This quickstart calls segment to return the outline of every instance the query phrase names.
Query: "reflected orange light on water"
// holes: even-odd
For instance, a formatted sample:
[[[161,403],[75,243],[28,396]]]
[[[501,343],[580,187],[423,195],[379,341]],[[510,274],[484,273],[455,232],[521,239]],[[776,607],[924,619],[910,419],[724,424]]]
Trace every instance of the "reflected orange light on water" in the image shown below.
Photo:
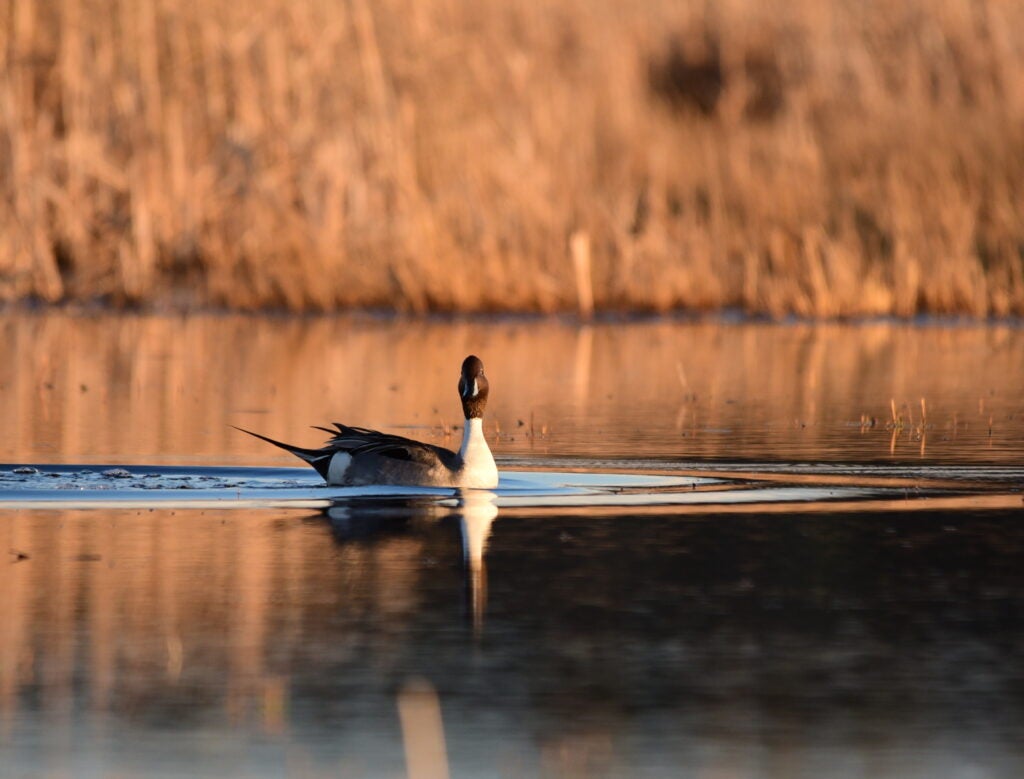
[[[0,546],[25,555],[5,570],[5,595],[0,600],[0,744],[11,744],[26,706],[49,725],[46,756],[57,768],[75,765],[63,744],[70,744],[78,726],[72,705],[87,707],[97,739],[117,737],[118,721],[176,729],[203,717],[288,743],[294,666],[307,651],[323,659],[313,641],[325,622],[373,623],[371,634],[353,632],[351,647],[332,645],[328,653],[342,661],[368,651],[377,654],[382,675],[421,602],[417,592],[423,554],[458,556],[458,536],[398,537],[364,545],[334,546],[324,520],[303,521],[302,512],[226,512],[111,510],[57,512],[41,510],[6,512],[0,525]],[[432,552],[424,544],[443,544]]]
[[[487,434],[505,466],[542,469],[555,457],[572,457],[554,471],[622,471],[626,460],[657,460],[642,469],[736,479],[693,486],[693,505],[655,506],[659,492],[621,490],[605,507],[586,496],[557,508],[504,493],[500,517],[492,497],[399,507],[344,502],[326,509],[115,508],[0,510],[0,553],[7,555],[0,607],[0,744],[24,775],[77,776],[86,763],[118,775],[162,767],[169,774],[304,776],[535,774],[628,774],[638,760],[655,775],[685,765],[696,775],[818,776],[823,753],[846,775],[870,763],[878,776],[934,776],[944,765],[1004,768],[1020,760],[1015,742],[999,739],[1021,721],[1012,691],[1014,643],[1020,635],[1020,492],[984,490],[984,475],[1013,471],[1024,449],[1019,381],[1024,372],[1024,331],[1011,327],[605,322],[581,327],[562,320],[406,321],[364,318],[125,317],[5,314],[0,320],[6,359],[0,363],[0,462],[251,464],[297,465],[296,460],[230,429],[233,423],[304,445],[321,440],[307,425],[337,420],[457,445],[457,368],[470,351],[484,358],[492,388]],[[954,495],[960,466],[974,464],[975,491]],[[857,468],[798,467],[820,461],[851,461]],[[818,487],[814,501],[796,488]]]
[[[1024,376],[1024,332],[1012,327],[675,323],[667,321],[605,323],[582,327],[558,320],[428,321],[357,318],[131,317],[8,314],[0,320],[8,358],[0,366],[0,460],[9,462],[226,463],[296,463],[293,459],[228,427],[236,424],[303,445],[318,445],[324,437],[308,426],[333,421],[391,430],[456,448],[461,415],[455,389],[460,361],[468,352],[483,356],[493,388],[485,428],[499,456],[575,455],[594,458],[936,459],[1002,461],[1017,459],[1024,442],[1019,377]]]
[[[816,776],[823,748],[846,770],[871,761],[880,776],[933,776],[949,755],[962,767],[975,758],[979,734],[996,732],[990,765],[1007,766],[1019,755],[984,719],[1016,723],[1007,662],[1021,625],[1008,609],[1017,603],[1019,529],[1005,495],[831,504],[831,514],[819,521],[813,505],[672,511],[502,512],[494,538],[465,536],[457,512],[407,511],[400,529],[382,523],[372,533],[340,535],[346,519],[361,519],[353,505],[330,518],[297,511],[8,510],[0,515],[0,550],[11,550],[0,607],[0,750],[18,756],[13,775],[79,776],[86,762],[118,775],[161,766],[169,773],[244,776],[412,776],[480,775],[473,768],[519,775],[628,775],[632,765],[691,768],[699,775]],[[1007,710],[1003,721],[986,709],[969,709],[983,723],[961,737],[948,726],[962,715],[965,707],[995,702]],[[483,606],[465,586],[479,586],[478,576],[490,575],[493,597]],[[980,680],[972,678],[962,659],[973,651]],[[941,733],[942,745],[922,743],[920,733]],[[472,566],[487,550],[489,570]],[[957,686],[966,680],[982,686],[975,693]]]

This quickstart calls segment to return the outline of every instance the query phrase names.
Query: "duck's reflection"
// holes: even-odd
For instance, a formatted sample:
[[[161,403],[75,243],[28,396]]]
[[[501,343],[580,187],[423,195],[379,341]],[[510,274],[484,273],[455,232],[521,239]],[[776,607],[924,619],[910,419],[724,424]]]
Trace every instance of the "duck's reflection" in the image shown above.
[[[460,523],[464,569],[467,574],[467,598],[475,630],[479,632],[483,626],[487,595],[487,584],[485,556],[487,546],[498,511],[493,492],[474,490],[459,494],[455,511],[460,514]]]
[[[328,521],[333,538],[338,544],[373,543],[381,539],[398,536],[425,534],[439,525],[451,524],[457,527],[461,544],[467,612],[477,633],[483,629],[487,597],[487,584],[485,555],[493,524],[499,513],[495,493],[485,490],[460,490],[453,497],[440,500],[424,498],[393,498],[362,499],[335,504],[325,509],[322,514]]]

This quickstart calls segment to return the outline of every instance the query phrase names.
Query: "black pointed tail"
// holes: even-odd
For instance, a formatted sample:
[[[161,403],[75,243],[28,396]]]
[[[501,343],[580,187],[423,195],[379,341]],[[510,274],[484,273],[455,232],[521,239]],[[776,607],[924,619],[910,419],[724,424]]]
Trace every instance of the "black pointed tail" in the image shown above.
[[[329,466],[333,453],[329,451],[299,447],[281,442],[263,435],[234,425],[229,425],[235,429],[264,441],[285,450],[306,462],[316,469],[319,474],[326,480],[328,475]]]

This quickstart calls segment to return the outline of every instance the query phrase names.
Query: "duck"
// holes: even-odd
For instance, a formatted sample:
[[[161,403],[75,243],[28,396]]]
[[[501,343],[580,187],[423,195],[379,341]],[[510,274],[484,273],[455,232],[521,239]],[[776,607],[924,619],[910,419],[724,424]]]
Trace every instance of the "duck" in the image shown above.
[[[313,426],[332,436],[321,448],[306,448],[288,444],[240,427],[234,428],[291,453],[314,468],[329,486],[383,485],[447,487],[489,489],[496,487],[499,480],[496,464],[483,432],[483,415],[489,395],[489,385],[481,358],[469,354],[462,363],[458,389],[465,419],[461,446],[457,452],[438,446],[365,428],[333,423],[334,427]]]

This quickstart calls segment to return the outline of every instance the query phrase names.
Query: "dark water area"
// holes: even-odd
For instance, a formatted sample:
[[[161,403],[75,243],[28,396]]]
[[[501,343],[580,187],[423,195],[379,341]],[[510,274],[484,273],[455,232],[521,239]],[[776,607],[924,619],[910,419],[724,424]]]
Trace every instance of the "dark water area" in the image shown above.
[[[481,569],[467,564],[460,517],[414,501],[373,501],[325,511],[168,510],[15,511],[4,519],[26,557],[8,568],[2,727],[5,775],[275,776],[402,775],[414,725],[402,722],[402,707],[423,698],[439,707],[441,748],[452,776],[549,775],[662,776],[684,771],[747,776],[1017,776],[1024,766],[1019,734],[1024,723],[1024,569],[1019,565],[1024,536],[1020,510],[788,510],[777,513],[542,515],[505,510],[493,524]]]
[[[1024,774],[1024,403],[1024,334],[1012,328],[825,327],[658,323],[572,327],[563,323],[394,323],[315,320],[28,318],[2,321],[11,358],[0,371],[0,565],[0,777],[538,776],[568,777],[1016,777]],[[457,447],[457,362],[471,350],[485,356],[495,401],[484,427],[502,472],[496,490],[327,488],[311,469],[227,427],[235,423],[303,444],[319,442],[303,426],[338,419]]]

